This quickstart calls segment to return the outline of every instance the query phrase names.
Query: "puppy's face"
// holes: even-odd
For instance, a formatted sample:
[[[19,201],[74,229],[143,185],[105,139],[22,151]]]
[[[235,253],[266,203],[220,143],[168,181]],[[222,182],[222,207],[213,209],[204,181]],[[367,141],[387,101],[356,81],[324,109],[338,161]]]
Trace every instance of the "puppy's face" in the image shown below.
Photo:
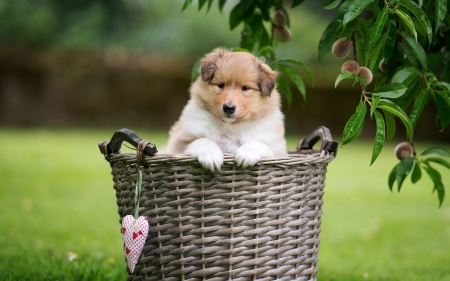
[[[191,95],[197,101],[201,108],[205,109],[221,120],[228,122],[236,122],[256,120],[271,112],[280,106],[279,95],[274,89],[277,77],[277,73],[271,70],[270,67],[251,54],[243,52],[231,52],[225,49],[219,48],[208,54],[200,61],[201,65],[200,67],[201,75],[192,86],[191,91]]]

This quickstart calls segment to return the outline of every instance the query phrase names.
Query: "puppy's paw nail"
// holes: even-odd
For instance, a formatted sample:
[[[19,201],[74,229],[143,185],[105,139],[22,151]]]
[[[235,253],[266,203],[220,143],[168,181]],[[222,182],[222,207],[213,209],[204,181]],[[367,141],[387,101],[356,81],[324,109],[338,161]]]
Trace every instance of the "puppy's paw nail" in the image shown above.
[[[216,166],[219,171],[223,163],[224,156],[220,148],[215,143],[210,140],[204,139],[198,139],[189,145],[185,152],[196,158],[203,167],[213,172]]]
[[[219,170],[221,169],[221,165],[223,164],[223,154],[218,152],[213,152],[212,154],[210,150],[210,153],[202,153],[198,158],[199,163],[205,168],[213,172],[215,167]]]
[[[258,163],[261,158],[260,155],[254,153],[249,151],[237,149],[235,156],[235,160],[238,166],[246,167],[256,165],[254,164]]]

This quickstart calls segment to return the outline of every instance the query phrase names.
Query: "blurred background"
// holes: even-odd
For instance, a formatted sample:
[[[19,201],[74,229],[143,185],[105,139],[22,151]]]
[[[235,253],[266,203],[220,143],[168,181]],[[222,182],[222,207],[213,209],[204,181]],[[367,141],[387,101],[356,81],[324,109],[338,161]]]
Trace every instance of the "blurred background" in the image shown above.
[[[0,6],[0,125],[16,127],[82,127],[141,128],[166,130],[175,122],[187,100],[192,66],[201,56],[218,46],[238,47],[241,26],[230,32],[228,22],[229,12],[237,1],[228,1],[221,14],[215,2],[208,14],[205,8],[198,12],[197,1],[181,13],[183,0],[82,0],[10,1],[2,0]],[[313,88],[307,77],[303,76],[307,86],[307,101],[302,100],[299,92],[293,89],[294,97],[291,109],[283,101],[287,132],[294,134],[307,134],[319,125],[326,125],[336,134],[340,134],[359,101],[358,88],[344,83],[335,90],[334,83],[343,61],[335,58],[330,54],[320,63],[317,59],[317,49],[319,38],[335,12],[323,10],[323,1],[307,1],[300,6],[290,11],[291,19],[292,40],[276,47],[278,57],[291,57],[303,61],[314,72],[315,84]],[[428,106],[418,124],[415,136],[416,140],[449,140],[449,130],[441,134],[435,123],[435,108]],[[374,122],[368,121],[363,136],[374,138]],[[404,140],[404,126],[399,122],[397,138]]]

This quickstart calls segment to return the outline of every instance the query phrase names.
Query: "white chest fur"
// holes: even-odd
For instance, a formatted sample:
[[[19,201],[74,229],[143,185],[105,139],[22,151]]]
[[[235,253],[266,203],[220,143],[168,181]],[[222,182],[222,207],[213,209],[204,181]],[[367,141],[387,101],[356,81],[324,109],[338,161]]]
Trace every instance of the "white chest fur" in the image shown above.
[[[256,121],[238,122],[229,122],[218,119],[208,112],[199,108],[194,101],[191,100],[184,109],[181,120],[182,129],[189,134],[201,138],[207,138],[212,140],[219,146],[223,153],[235,153],[238,148],[248,141],[255,140],[264,143],[270,147],[276,155],[281,155],[285,154],[286,148],[284,138],[283,116],[280,110],[276,110],[262,119]]]

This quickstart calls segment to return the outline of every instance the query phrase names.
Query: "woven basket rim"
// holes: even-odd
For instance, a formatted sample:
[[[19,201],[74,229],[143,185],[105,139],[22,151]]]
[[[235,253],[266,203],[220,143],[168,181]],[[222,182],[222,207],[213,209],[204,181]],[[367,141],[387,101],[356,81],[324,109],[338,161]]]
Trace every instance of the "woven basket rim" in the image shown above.
[[[279,156],[262,158],[256,165],[283,165],[287,166],[303,164],[327,164],[335,158],[335,155],[326,151],[321,151],[314,150],[304,153],[291,152],[286,156]],[[169,163],[175,164],[179,163],[181,164],[192,163],[190,164],[198,163],[197,159],[188,154],[159,154],[159,153],[152,156],[145,156],[145,162],[148,164]],[[109,157],[111,161],[123,160],[132,161],[136,161],[136,154],[130,153],[120,153],[118,154],[110,154]],[[224,164],[235,165],[234,154],[224,154]]]

